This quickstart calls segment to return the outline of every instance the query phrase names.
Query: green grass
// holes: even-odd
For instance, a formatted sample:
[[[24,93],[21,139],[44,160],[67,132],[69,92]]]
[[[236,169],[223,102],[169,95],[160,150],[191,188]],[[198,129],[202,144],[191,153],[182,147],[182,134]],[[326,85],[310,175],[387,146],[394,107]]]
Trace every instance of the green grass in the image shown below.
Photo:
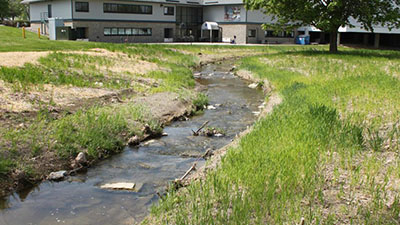
[[[61,41],[49,41],[46,36],[41,36],[41,39],[38,38],[37,33],[26,31],[26,40],[22,36],[22,29],[17,29],[12,27],[0,26],[0,52],[21,51],[50,51],[70,49],[73,50],[78,50],[92,48],[96,47],[99,43]]]
[[[182,192],[169,192],[166,198],[152,208],[152,219],[143,223],[182,224],[291,224],[298,223],[305,217],[305,224],[341,224],[345,223],[364,224],[390,224],[399,219],[399,192],[395,184],[399,179],[399,160],[397,156],[399,135],[396,123],[399,119],[400,107],[398,95],[400,85],[397,69],[400,64],[400,53],[388,51],[367,51],[343,49],[340,54],[331,54],[319,50],[299,51],[295,49],[287,49],[283,51],[271,49],[271,53],[262,57],[250,57],[242,60],[239,68],[251,71],[258,78],[267,79],[283,99],[283,103],[276,107],[272,113],[256,123],[253,131],[241,139],[239,146],[230,150],[224,158],[218,170],[210,172],[204,180],[195,182]],[[391,164],[384,163],[388,154],[396,155]],[[390,209],[385,205],[390,197],[395,199]],[[360,198],[368,199],[366,203],[359,202]]]

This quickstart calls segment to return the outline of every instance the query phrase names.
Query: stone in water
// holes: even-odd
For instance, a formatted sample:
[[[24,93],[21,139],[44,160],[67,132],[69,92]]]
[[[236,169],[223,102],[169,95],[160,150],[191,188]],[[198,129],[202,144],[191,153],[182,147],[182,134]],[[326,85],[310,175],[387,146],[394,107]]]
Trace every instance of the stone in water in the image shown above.
[[[136,183],[121,182],[117,182],[119,183],[113,183],[105,184],[101,186],[100,187],[100,188],[105,189],[123,190],[134,190],[135,184]]]

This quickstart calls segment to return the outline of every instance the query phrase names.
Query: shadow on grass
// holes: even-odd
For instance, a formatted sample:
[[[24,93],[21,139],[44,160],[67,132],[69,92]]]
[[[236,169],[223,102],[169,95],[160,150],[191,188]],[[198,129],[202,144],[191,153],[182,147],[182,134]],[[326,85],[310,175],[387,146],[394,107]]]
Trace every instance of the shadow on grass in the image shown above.
[[[281,52],[269,54],[272,55],[287,55],[308,56],[330,56],[328,55],[337,56],[352,56],[369,58],[373,57],[375,58],[396,59],[400,59],[400,51],[388,50],[383,50],[361,49],[356,49],[358,50],[350,49],[344,49],[338,50],[340,51],[336,53],[332,53],[326,50],[316,49],[307,49],[309,50],[291,51]]]

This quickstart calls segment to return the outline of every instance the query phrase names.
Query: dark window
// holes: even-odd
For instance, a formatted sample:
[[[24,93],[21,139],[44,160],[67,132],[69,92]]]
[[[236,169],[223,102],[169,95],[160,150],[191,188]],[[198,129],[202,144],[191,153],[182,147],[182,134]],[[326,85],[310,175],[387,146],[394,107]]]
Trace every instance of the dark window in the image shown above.
[[[48,18],[52,18],[52,6],[50,3],[48,6]]]
[[[165,7],[164,8],[164,15],[174,15],[174,7],[167,6]]]
[[[120,13],[139,14],[152,14],[152,6],[150,5],[139,5],[125,4],[105,3],[103,5],[103,9],[104,13]]]
[[[248,37],[256,37],[256,29],[251,29],[249,30],[248,31]]]
[[[104,28],[104,33],[102,33],[106,36],[151,36],[152,34],[152,29],[150,28]]]
[[[75,2],[75,11],[78,12],[89,12],[89,2]]]
[[[173,29],[171,28],[165,28],[164,31],[164,38],[173,38]]]
[[[266,31],[265,32],[265,37],[281,37],[292,38],[294,37],[294,33],[290,31],[279,31],[277,32],[272,30],[268,30]]]
[[[203,22],[203,13],[202,8],[198,7],[177,7],[176,10],[176,22],[179,26],[180,25],[184,24],[186,27],[193,26],[201,25]]]

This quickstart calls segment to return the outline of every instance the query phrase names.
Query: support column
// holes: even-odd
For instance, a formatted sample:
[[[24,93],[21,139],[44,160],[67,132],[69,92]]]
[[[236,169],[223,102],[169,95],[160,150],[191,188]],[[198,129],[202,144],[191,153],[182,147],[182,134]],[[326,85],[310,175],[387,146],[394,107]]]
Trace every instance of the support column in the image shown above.
[[[381,34],[377,33],[375,34],[374,47],[375,48],[379,48],[380,44],[380,35]]]
[[[340,32],[338,32],[337,35],[337,46],[341,45],[340,44],[340,35],[341,37]]]

